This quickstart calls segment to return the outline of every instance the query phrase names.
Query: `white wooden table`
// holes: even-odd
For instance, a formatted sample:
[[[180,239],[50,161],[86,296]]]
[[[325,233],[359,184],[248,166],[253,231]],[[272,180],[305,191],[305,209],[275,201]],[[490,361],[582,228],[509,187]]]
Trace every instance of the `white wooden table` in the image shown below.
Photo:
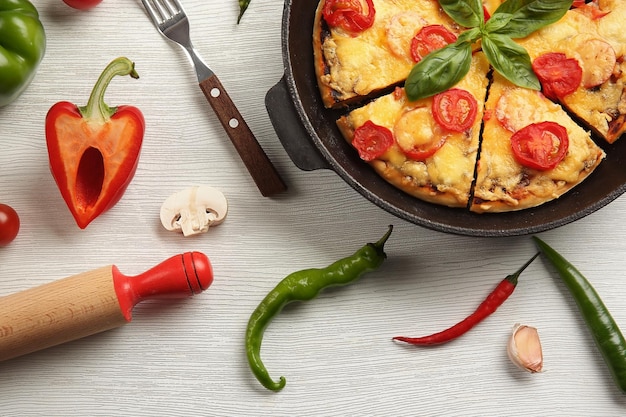
[[[237,1],[185,0],[195,46],[219,77],[289,186],[289,192],[273,198],[261,197],[196,84],[195,76],[181,49],[159,36],[138,1],[108,0],[86,13],[71,9],[59,0],[37,1],[48,38],[47,53],[32,84],[16,103],[0,109],[0,201],[12,205],[21,215],[22,226],[18,239],[0,251],[0,296],[113,263],[132,276],[177,253],[193,250],[205,252],[212,261],[216,279],[207,293],[179,302],[149,302],[136,307],[133,322],[121,328],[0,363],[0,416],[308,416],[456,415],[464,416],[617,416],[626,414],[626,396],[616,388],[567,291],[543,261],[534,262],[522,276],[515,294],[491,317],[459,340],[435,348],[417,349],[391,342],[391,336],[424,334],[445,328],[469,314],[500,280],[520,266],[536,251],[530,237],[478,238],[445,234],[402,221],[367,201],[331,171],[303,172],[293,165],[276,136],[264,107],[264,95],[284,74],[280,43],[283,3],[279,0],[253,0],[240,25],[236,25]],[[48,108],[62,99],[84,105],[95,80],[110,60],[123,54],[135,61],[140,80],[116,77],[105,96],[108,105],[131,104],[142,109],[148,126],[137,174],[120,202],[82,231],[76,226],[49,172],[43,125]],[[383,235],[389,223],[396,227],[386,247],[389,258],[382,268],[350,286],[326,291],[313,301],[289,305],[266,331],[262,355],[271,375],[287,377],[287,386],[279,393],[267,391],[255,380],[246,363],[243,337],[248,318],[265,294],[287,274],[304,268],[325,266]],[[573,223],[540,235],[587,274],[621,326],[626,330],[626,238],[626,200],[623,196],[597,212]],[[199,236],[186,238],[161,228],[158,215],[162,201],[172,193],[199,183],[219,188],[227,197],[231,208],[226,222]],[[518,322],[538,327],[544,348],[545,373],[531,375],[514,368],[504,350],[511,327]]]

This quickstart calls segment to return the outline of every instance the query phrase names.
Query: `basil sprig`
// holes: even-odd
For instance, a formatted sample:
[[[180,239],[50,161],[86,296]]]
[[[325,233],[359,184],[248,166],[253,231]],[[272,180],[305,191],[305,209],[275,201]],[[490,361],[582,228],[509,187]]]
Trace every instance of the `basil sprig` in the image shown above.
[[[472,44],[480,40],[483,52],[493,68],[508,80],[518,86],[540,91],[541,85],[533,71],[530,58],[525,49],[512,40],[525,37],[537,30],[561,19],[570,8],[574,0],[508,0],[501,4],[486,23],[481,0],[438,0],[446,13],[458,24],[469,29],[460,35],[456,41],[429,54],[413,67],[405,83],[406,94],[411,101],[431,96],[447,90],[456,84],[469,72],[472,53]]]

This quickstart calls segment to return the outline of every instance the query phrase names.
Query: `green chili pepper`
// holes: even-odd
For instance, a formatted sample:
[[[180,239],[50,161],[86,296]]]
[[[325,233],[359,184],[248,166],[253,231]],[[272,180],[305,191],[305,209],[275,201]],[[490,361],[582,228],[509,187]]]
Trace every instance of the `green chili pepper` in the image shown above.
[[[586,278],[570,263],[561,255],[537,237],[533,237],[539,249],[555,268],[572,295],[583,317],[591,332],[595,342],[603,357],[615,381],[622,391],[626,393],[626,341],[618,326],[598,294]]]
[[[240,11],[239,16],[238,14],[237,24],[239,24],[241,19],[243,15],[247,9],[249,5],[251,0],[238,0]]]
[[[245,339],[247,356],[250,368],[261,384],[268,389],[275,391],[281,390],[286,384],[285,378],[281,376],[279,381],[274,381],[270,376],[260,357],[263,333],[273,318],[280,313],[284,306],[293,301],[306,301],[315,298],[322,289],[333,286],[346,285],[358,279],[363,273],[377,269],[386,258],[384,246],[394,227],[390,226],[387,232],[377,243],[368,243],[350,256],[339,260],[325,268],[308,269],[292,273],[283,279],[261,302],[252,314],[248,322]]]

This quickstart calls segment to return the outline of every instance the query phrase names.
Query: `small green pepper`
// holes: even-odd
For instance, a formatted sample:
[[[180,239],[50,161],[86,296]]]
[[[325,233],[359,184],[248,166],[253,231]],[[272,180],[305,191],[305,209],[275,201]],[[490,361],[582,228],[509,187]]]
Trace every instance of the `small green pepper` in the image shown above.
[[[46,46],[46,35],[35,6],[27,0],[0,0],[0,107],[4,106],[17,99],[31,82],[44,55]]]
[[[538,247],[549,262],[553,265],[572,295],[580,311],[583,318],[591,332],[592,336],[606,363],[614,379],[621,390],[626,393],[626,341],[618,326],[598,294],[586,278],[570,263],[561,255],[539,238],[533,237]]]
[[[323,269],[308,269],[292,273],[283,279],[262,301],[252,314],[249,320],[245,337],[247,358],[252,371],[261,384],[268,389],[275,391],[281,390],[286,384],[285,378],[281,376],[279,381],[274,381],[270,376],[260,357],[261,345],[264,331],[272,320],[283,308],[287,304],[293,301],[306,301],[315,298],[322,289],[329,287],[349,284],[359,278],[363,273],[377,269],[386,258],[384,246],[394,227],[390,226],[387,232],[377,243],[368,243],[352,255],[337,261]]]

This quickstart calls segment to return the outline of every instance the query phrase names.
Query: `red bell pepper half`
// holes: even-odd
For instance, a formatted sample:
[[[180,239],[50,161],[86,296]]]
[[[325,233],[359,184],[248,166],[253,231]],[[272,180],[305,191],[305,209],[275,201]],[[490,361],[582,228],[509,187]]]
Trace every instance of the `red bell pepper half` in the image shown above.
[[[79,227],[83,229],[98,216],[118,202],[135,174],[137,166],[145,128],[144,117],[138,108],[126,105],[115,107],[110,107],[104,103],[104,93],[112,78],[117,75],[129,75],[133,78],[139,78],[132,61],[123,56],[112,61],[101,74],[92,91],[86,106],[80,107],[65,101],[54,104],[50,109],[46,117],[46,138],[51,172],[66,203]]]

